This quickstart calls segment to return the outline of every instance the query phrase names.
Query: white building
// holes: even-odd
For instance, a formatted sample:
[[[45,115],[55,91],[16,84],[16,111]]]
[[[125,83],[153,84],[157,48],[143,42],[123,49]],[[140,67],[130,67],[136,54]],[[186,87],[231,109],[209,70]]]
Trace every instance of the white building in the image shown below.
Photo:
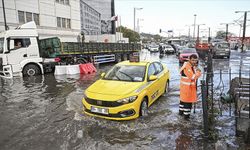
[[[15,28],[24,23],[34,20],[37,24],[37,28],[40,38],[55,37],[55,36],[59,37],[63,41],[69,41],[73,42],[77,41],[81,30],[80,9],[79,0],[5,0],[5,5],[6,21],[9,28]],[[2,3],[1,1],[0,6],[0,31],[4,31],[4,23]]]
[[[81,15],[80,13],[81,19],[81,27],[82,33],[83,31],[85,35],[96,35],[101,34],[101,13],[96,10],[90,6],[82,0],[80,0],[80,5]]]
[[[7,26],[12,29],[17,27],[27,22],[31,21],[35,21],[37,25],[37,29],[40,39],[44,38],[53,37],[59,37],[62,42],[74,42],[81,41],[81,32],[84,31],[85,35],[85,42],[91,41],[98,42],[116,42],[123,41],[128,42],[128,38],[123,38],[122,34],[118,34],[120,33],[110,35],[112,27],[111,19],[114,2],[114,0],[50,0],[4,0],[5,4],[5,10]],[[3,12],[2,2],[0,2],[0,31],[5,30]]]

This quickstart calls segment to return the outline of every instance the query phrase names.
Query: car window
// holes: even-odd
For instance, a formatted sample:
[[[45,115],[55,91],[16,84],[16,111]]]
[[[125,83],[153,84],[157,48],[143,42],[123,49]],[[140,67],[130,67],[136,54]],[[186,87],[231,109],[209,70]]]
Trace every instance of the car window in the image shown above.
[[[163,68],[163,67],[160,63],[156,62],[154,63],[156,70],[155,75],[156,75],[162,72]]]
[[[103,79],[110,80],[128,81],[131,82],[139,82],[144,81],[145,75],[145,66],[141,66],[125,65],[116,65],[109,71]]]
[[[155,75],[156,71],[154,64],[150,64],[150,66],[148,68],[148,77],[151,75]]]

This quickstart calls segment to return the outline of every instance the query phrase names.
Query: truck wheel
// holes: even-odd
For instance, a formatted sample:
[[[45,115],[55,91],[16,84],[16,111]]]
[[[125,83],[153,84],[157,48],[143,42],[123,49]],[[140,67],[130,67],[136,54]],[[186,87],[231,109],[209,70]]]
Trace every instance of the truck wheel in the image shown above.
[[[23,76],[34,76],[40,74],[41,74],[41,72],[39,68],[37,68],[39,67],[33,64],[30,64],[26,66],[25,67],[23,70]]]
[[[140,116],[144,117],[148,116],[148,109],[147,100],[145,97],[141,103],[140,110]]]
[[[76,63],[79,64],[84,64],[88,62],[86,59],[82,58],[78,59],[77,59]]]
[[[245,135],[245,142],[250,144],[250,127],[249,127],[246,132]]]

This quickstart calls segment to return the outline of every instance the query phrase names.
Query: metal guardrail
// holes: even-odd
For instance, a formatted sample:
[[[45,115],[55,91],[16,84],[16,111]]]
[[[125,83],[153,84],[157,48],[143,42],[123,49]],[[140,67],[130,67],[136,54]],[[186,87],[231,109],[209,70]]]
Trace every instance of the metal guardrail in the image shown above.
[[[94,64],[97,64],[109,62],[115,62],[116,59],[114,54],[110,54],[112,55],[102,55],[94,56],[93,58],[94,60],[93,59]]]

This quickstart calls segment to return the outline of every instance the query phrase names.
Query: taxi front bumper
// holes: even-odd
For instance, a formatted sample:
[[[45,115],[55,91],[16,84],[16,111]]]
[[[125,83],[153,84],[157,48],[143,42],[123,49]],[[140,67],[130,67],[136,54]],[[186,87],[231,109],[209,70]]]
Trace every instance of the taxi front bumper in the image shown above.
[[[94,105],[89,103],[83,98],[82,102],[83,104],[83,111],[84,113],[89,115],[98,117],[107,119],[116,120],[129,120],[134,119],[139,117],[139,113],[141,101],[140,103],[139,98],[137,98],[134,102],[114,107],[107,107]],[[106,110],[104,111],[92,111],[94,110]]]

